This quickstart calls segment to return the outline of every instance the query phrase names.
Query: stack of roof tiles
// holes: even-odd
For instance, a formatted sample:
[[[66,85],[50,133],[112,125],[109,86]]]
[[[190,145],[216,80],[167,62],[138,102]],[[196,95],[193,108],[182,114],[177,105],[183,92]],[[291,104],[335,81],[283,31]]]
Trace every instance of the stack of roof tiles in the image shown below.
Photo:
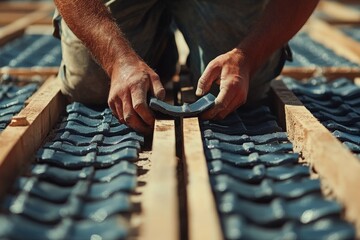
[[[35,92],[38,86],[37,84],[28,84],[24,86],[17,86],[12,83],[2,83],[0,86],[0,132],[5,129],[10,122],[13,116],[20,112],[25,105],[25,101]]]
[[[230,239],[352,239],[355,235],[354,227],[340,218],[342,209],[337,202],[324,199],[321,192],[319,179],[311,179],[309,175],[309,167],[302,165],[298,163],[298,154],[294,153],[286,134],[277,126],[275,118],[267,107],[263,106],[252,110],[239,110],[223,121],[202,121],[202,128],[205,148],[213,190],[215,195],[225,238]]]
[[[342,78],[328,83],[323,79],[313,79],[307,82],[302,83],[290,78],[285,78],[284,81],[287,86],[291,89],[302,102],[323,125],[327,128],[354,153],[360,157],[360,88],[347,79]]]
[[[143,138],[128,127],[119,123],[109,109],[91,109],[77,102],[67,106],[67,115],[54,130],[51,140],[45,143],[37,153],[36,161],[23,177],[19,178],[4,202],[0,219],[0,238],[13,239],[23,239],[29,237],[36,239],[120,239],[126,238],[130,233],[129,222],[129,214],[133,211],[130,196],[137,185],[137,168],[134,162],[138,159],[138,155]]]

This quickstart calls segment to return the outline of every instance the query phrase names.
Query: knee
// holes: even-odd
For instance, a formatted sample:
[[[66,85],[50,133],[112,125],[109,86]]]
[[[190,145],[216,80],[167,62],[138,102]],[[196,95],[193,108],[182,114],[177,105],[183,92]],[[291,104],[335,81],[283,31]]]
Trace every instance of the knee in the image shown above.
[[[107,104],[107,100],[109,91],[109,80],[105,72],[101,72],[83,75],[76,74],[71,72],[67,70],[66,66],[62,63],[59,73],[58,78],[61,83],[61,90],[64,95],[72,101],[80,102],[84,104],[97,105],[102,105]]]

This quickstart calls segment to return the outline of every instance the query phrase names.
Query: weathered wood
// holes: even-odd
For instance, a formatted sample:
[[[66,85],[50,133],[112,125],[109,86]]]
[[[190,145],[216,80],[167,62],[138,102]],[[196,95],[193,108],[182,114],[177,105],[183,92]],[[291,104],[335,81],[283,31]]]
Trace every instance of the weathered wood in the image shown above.
[[[32,76],[36,75],[47,76],[55,75],[58,73],[59,67],[28,67],[30,68],[23,67],[17,68],[4,67],[0,68],[0,75],[4,74],[8,74],[14,76]]]
[[[22,12],[29,12],[37,10],[45,6],[50,6],[54,7],[54,4],[51,2],[32,2],[34,1],[28,2],[22,1],[20,2],[10,1],[8,2],[0,2],[0,15],[2,11],[3,12],[13,11]]]
[[[355,10],[343,4],[333,1],[320,1],[319,5],[318,6],[318,10],[324,13],[325,13],[326,17],[322,16],[325,21],[331,24],[360,24],[360,11]]]
[[[360,77],[360,68],[352,67],[337,66],[331,67],[289,67],[287,66],[283,68],[281,75],[286,76],[292,77],[296,79],[304,79],[316,76],[323,76],[327,78],[328,79],[333,79],[337,78],[344,77],[351,79],[353,79],[357,77]]]
[[[306,30],[311,38],[329,48],[333,50],[338,55],[348,59],[351,61],[360,65],[360,43],[350,37],[347,36],[339,30],[331,26],[323,21],[315,19],[311,19],[306,26],[305,30]]]
[[[42,5],[39,9],[33,12],[28,14],[21,18],[1,28],[0,29],[0,46],[4,44],[12,39],[17,37],[21,35],[25,30],[28,26],[49,16],[49,15],[54,8],[53,5],[47,4],[46,5]]]
[[[11,23],[25,16],[29,13],[19,12],[12,12],[6,11],[8,12],[0,12],[0,25],[6,25]],[[48,17],[41,19],[35,22],[37,24],[52,24],[52,14],[50,13],[48,13]]]
[[[14,124],[19,126],[8,126],[0,135],[0,196],[3,196],[7,189],[15,179],[21,172],[23,168],[27,166],[33,159],[35,153],[53,126],[57,121],[64,108],[65,101],[60,91],[59,83],[54,77],[45,82],[37,92],[33,96],[28,104],[18,115],[20,117],[25,118],[24,124]]]
[[[204,154],[202,141],[198,118],[185,118],[183,121],[184,147],[184,157],[186,165],[188,179],[187,188],[187,195],[189,239],[192,240],[212,240],[223,239],[214,196],[211,189],[206,160]]]
[[[175,128],[173,120],[156,120],[155,123],[151,160],[151,170],[149,173],[147,186],[144,190],[143,203],[143,223],[140,232],[142,239],[171,240],[179,239],[180,234],[179,225],[179,214],[177,190],[177,175],[176,171],[177,165],[175,135]]]
[[[360,161],[346,148],[308,111],[291,91],[289,91],[282,81],[273,81],[272,86],[273,96],[275,100],[279,115],[285,125],[290,139],[294,145],[294,150],[301,153],[305,161],[311,164],[319,175],[321,180],[328,185],[339,202],[344,206],[345,210],[346,219],[356,224],[358,236],[360,232],[360,192],[357,190],[360,189]]]

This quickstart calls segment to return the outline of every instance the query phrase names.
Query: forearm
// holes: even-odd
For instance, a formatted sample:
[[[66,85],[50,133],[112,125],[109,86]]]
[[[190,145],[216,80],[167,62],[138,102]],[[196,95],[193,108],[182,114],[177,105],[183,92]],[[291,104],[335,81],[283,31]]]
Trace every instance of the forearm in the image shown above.
[[[101,0],[79,0],[75,1],[71,0],[55,0],[55,3],[60,13],[69,27],[74,33],[84,44],[90,51],[110,77],[114,63],[122,64],[123,59],[131,60],[137,58],[137,56],[130,46]]]
[[[304,0],[300,1],[278,0],[270,0],[262,15],[245,39],[239,44],[237,48],[244,56],[250,69],[250,77],[270,56],[270,55],[285,44],[298,32],[314,10],[319,0]]]

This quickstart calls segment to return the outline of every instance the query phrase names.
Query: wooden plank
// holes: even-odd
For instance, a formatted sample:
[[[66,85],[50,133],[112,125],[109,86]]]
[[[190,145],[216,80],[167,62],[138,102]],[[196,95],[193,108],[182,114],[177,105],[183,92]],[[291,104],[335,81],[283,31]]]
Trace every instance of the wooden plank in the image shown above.
[[[282,81],[273,81],[272,85],[273,99],[275,99],[275,105],[280,117],[285,125],[288,134],[290,139],[294,145],[294,150],[301,153],[304,160],[311,164],[319,175],[321,180],[329,186],[337,200],[344,206],[346,219],[354,223],[357,229],[357,235],[360,236],[360,192],[357,190],[360,189],[360,161],[346,148],[308,111],[291,91],[289,91]]]
[[[353,79],[357,77],[360,77],[360,66],[359,68],[353,67],[341,67],[343,66],[337,67],[339,66],[333,67],[291,67],[285,66],[282,71],[281,75],[286,76],[292,77],[296,79],[304,79],[316,76],[324,76],[328,79],[333,79],[337,78],[344,77],[351,79]]]
[[[0,2],[0,12],[16,11],[19,12],[29,12],[37,10],[45,6],[50,6],[54,7],[54,4],[51,2],[36,2],[30,1],[32,2],[24,2],[26,1],[19,2],[12,1],[8,2]]]
[[[179,239],[180,234],[179,225],[179,212],[177,190],[177,161],[176,154],[175,131],[174,120],[156,120],[155,124],[152,149],[152,154],[150,158],[151,164],[151,171],[149,172],[148,181],[143,198],[143,224],[140,231],[140,235],[143,239],[150,240],[154,239],[161,240],[174,240]]]
[[[0,28],[0,46],[4,44],[8,41],[21,35],[25,30],[28,26],[47,17],[52,10],[53,12],[53,5],[51,5],[47,4],[42,6],[37,10],[19,19],[4,27]]]
[[[63,112],[65,101],[60,91],[59,83],[55,78],[51,78],[43,84],[39,90],[33,96],[28,104],[14,119],[18,119],[19,126],[8,126],[0,135],[0,196],[3,197],[7,189],[15,179],[21,172],[23,168],[27,166],[33,159],[34,154],[41,144],[58,119],[59,115]]]
[[[320,1],[319,6],[318,4],[318,9],[321,12],[325,13],[326,17],[322,19],[331,24],[359,24],[360,22],[360,12],[345,5],[334,1]]]
[[[351,61],[360,65],[360,43],[350,37],[349,37],[344,34],[339,30],[331,26],[323,21],[315,19],[311,19],[308,23],[305,28],[311,38],[327,47],[331,49],[340,56],[348,59]]]
[[[47,76],[55,75],[58,73],[59,67],[36,67],[24,68],[26,67],[19,68],[15,68],[3,67],[1,68],[0,69],[0,75],[4,74],[8,74],[14,76],[32,76],[36,75]]]
[[[214,196],[211,189],[206,160],[204,154],[202,141],[198,118],[185,118],[183,121],[184,147],[184,157],[188,176],[187,191],[188,220],[189,238],[191,240],[204,240],[202,239],[212,240],[223,239],[223,238],[216,206]]]

